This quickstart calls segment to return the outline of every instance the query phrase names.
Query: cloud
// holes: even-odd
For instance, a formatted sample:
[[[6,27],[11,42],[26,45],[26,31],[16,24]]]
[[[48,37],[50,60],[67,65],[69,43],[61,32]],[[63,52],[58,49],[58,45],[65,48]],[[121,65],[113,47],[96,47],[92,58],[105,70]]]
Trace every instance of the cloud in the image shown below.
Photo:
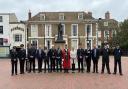
[[[62,0],[64,1],[60,0],[0,0],[0,13],[10,12],[11,13],[16,13],[18,19],[25,20],[27,19],[27,14],[29,9],[31,10],[33,15],[37,14],[38,12],[49,11],[91,11],[93,12],[93,16],[97,18],[101,17],[104,18],[104,14],[106,11],[110,11],[112,15],[112,18],[116,18],[114,19],[121,21],[125,19],[128,15],[127,16],[128,8],[128,1],[126,0],[118,0],[118,3],[117,0]]]

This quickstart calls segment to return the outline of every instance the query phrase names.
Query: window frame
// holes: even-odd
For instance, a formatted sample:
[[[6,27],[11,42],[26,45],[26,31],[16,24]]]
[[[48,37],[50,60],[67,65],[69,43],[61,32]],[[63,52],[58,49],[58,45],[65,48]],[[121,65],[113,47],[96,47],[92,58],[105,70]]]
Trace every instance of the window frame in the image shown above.
[[[83,20],[84,14],[82,13],[78,13],[78,20]],[[81,14],[82,16],[83,17],[80,16]]]
[[[3,16],[0,16],[0,22],[3,22]]]
[[[64,14],[65,13],[59,13],[59,20],[64,20],[65,19]]]
[[[71,27],[71,36],[73,37],[78,37],[78,28],[78,24],[72,24]],[[74,33],[73,26],[76,25],[77,26],[76,29],[77,31],[75,32],[77,32],[76,36],[74,36],[74,35],[73,31]]]
[[[0,34],[3,34],[3,26],[0,26],[1,29],[2,27],[2,31],[0,31]]]
[[[23,39],[22,36],[23,38],[22,34],[14,34],[14,41],[17,42],[22,42]],[[17,35],[17,39],[16,37]]]

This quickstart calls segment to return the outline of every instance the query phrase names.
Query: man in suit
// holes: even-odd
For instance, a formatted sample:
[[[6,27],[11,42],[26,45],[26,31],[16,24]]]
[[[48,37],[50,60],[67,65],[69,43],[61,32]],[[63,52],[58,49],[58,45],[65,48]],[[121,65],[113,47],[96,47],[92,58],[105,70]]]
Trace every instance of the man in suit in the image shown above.
[[[53,45],[52,44],[52,48],[49,50],[49,54],[51,65],[51,72],[54,71],[55,73],[55,65],[56,55],[56,51]]]
[[[46,46],[45,48],[44,46],[44,55],[43,53],[44,57],[43,55],[44,63],[44,73],[46,73],[46,65],[48,68],[48,73],[49,71],[49,51]]]
[[[111,74],[109,66],[109,55],[110,51],[109,50],[108,45],[105,45],[102,51],[102,68],[101,72],[102,70],[101,74],[105,73],[104,72],[104,70],[105,64],[107,69],[108,74]]]
[[[35,74],[35,63],[36,53],[36,49],[32,44],[31,46],[28,50],[28,57],[30,65],[29,74],[31,72],[32,68],[33,65],[33,71]]]
[[[59,69],[57,68],[60,67],[60,72],[62,72],[62,51],[59,46],[56,51],[56,59],[57,71],[57,73]]]
[[[81,44],[80,43],[78,50],[77,48],[77,53],[78,65],[78,72],[80,72],[81,70],[82,74],[84,69],[83,66],[84,54],[84,49],[83,49]],[[80,66],[81,64],[81,68]]]
[[[40,45],[37,51],[36,55],[38,62],[38,73],[42,72],[42,68],[43,56],[43,52],[44,54],[42,47],[41,49],[41,45]]]
[[[95,44],[94,47],[92,50],[92,54],[93,66],[93,73],[96,73],[94,72],[98,73],[98,66],[99,54],[99,50],[100,49],[96,48]]]
[[[18,55],[19,55],[20,69],[20,74],[24,74],[24,67],[26,56],[26,50],[24,49],[24,45],[22,43],[20,46],[21,50],[20,48]]]
[[[11,68],[11,73],[12,77],[14,75],[14,71],[17,76],[17,63],[18,61],[17,56],[16,47],[14,45],[13,49],[10,50],[11,63],[12,69]]]
[[[114,50],[113,55],[114,53],[114,73],[112,74],[116,74],[117,70],[117,63],[119,67],[119,71],[120,75],[124,75],[122,73],[121,61],[121,57],[122,53],[120,48],[118,44]]]
[[[86,72],[89,73],[90,72],[91,62],[91,55],[92,51],[90,47],[88,47],[88,49],[86,51],[86,58],[87,70]]]

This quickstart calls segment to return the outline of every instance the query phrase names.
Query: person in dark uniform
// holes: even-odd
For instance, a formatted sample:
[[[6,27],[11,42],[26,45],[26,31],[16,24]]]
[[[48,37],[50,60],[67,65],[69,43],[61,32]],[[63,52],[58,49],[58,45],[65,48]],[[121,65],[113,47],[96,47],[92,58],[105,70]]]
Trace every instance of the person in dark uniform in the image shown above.
[[[91,51],[92,51],[90,47],[88,47],[88,49],[86,51],[86,59],[87,71],[85,72],[89,73],[90,72],[91,62],[91,53],[92,55]]]
[[[26,56],[26,50],[24,49],[24,45],[22,43],[20,46],[21,49],[19,51],[19,55],[18,53],[19,57],[20,67],[20,74],[24,74],[24,67]]]
[[[59,68],[57,67],[60,67],[60,72],[62,72],[62,51],[59,46],[56,51],[56,61],[57,69],[56,67],[58,73]]]
[[[48,68],[48,73],[49,71],[49,51],[46,46],[45,48],[44,46],[44,55],[43,53],[44,57],[43,55],[44,63],[44,73],[46,73],[46,65]]]
[[[35,63],[36,53],[36,49],[32,44],[31,46],[28,50],[28,57],[30,65],[29,69],[30,67],[29,72],[30,73],[32,69],[32,65],[33,67],[33,71],[35,74]]]
[[[38,71],[39,73],[42,72],[42,69],[43,57],[44,54],[42,53],[44,53],[42,47],[41,49],[41,45],[40,45],[37,51],[36,55],[38,62]]]
[[[102,70],[101,74],[105,73],[104,72],[105,64],[107,69],[108,74],[111,74],[109,66],[109,52],[110,54],[109,49],[107,45],[105,45],[102,51],[102,68],[101,72]]]
[[[16,47],[14,45],[13,49],[10,50],[11,63],[12,69],[11,68],[11,73],[12,77],[14,75],[14,71],[17,76],[17,61],[18,63],[17,54]]]
[[[117,46],[114,50],[113,55],[114,53],[114,73],[112,74],[116,74],[117,70],[117,63],[119,67],[119,71],[120,75],[124,75],[122,73],[121,61],[121,57],[122,53],[120,48],[118,44]]]
[[[80,43],[78,50],[77,48],[77,53],[78,65],[78,72],[80,72],[81,70],[82,74],[84,69],[83,66],[84,54],[84,49],[83,49],[81,44]],[[81,68],[80,66],[81,64]]]
[[[49,55],[51,64],[50,69],[51,67],[51,71],[50,72],[54,71],[55,73],[55,65],[56,55],[56,51],[53,45],[52,47],[49,51]]]
[[[95,44],[94,47],[92,50],[92,54],[93,66],[93,73],[96,73],[94,72],[98,73],[98,66],[99,54],[99,50],[100,49],[96,48]]]

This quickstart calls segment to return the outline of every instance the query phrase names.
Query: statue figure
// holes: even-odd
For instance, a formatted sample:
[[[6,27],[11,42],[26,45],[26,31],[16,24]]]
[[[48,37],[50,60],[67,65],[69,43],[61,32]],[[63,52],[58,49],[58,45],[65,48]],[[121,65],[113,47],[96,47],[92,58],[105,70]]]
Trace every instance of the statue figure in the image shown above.
[[[58,26],[58,36],[57,40],[63,40],[63,28],[61,22]]]

